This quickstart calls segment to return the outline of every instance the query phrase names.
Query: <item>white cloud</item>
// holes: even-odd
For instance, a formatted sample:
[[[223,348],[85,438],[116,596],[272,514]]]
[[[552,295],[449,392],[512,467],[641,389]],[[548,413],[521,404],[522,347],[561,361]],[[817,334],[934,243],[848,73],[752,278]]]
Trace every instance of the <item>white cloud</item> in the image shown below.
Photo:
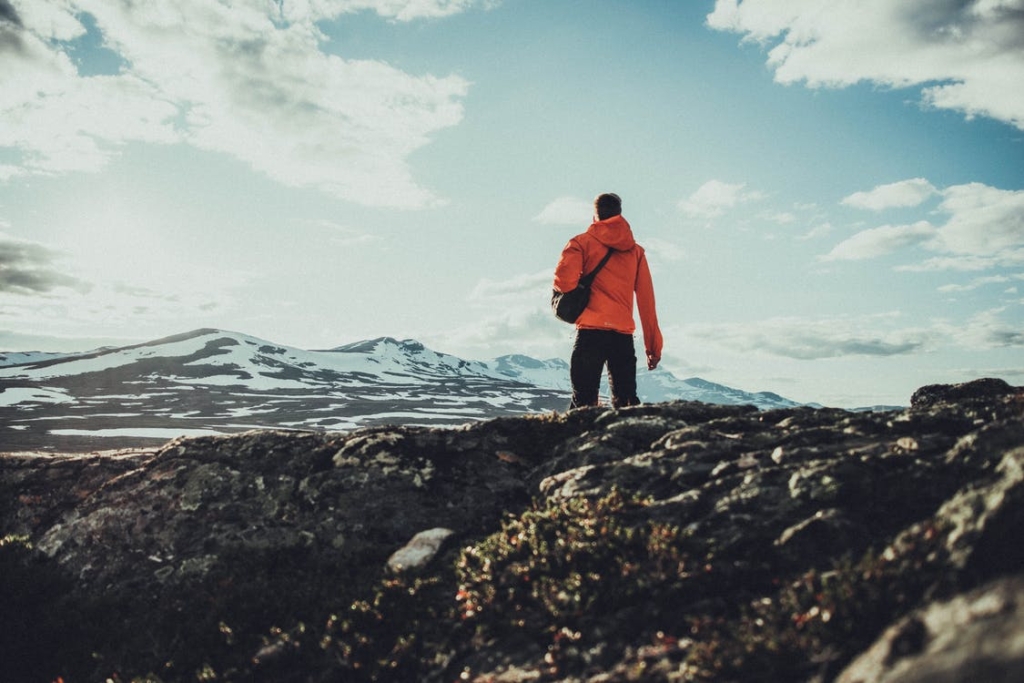
[[[62,244],[61,252],[42,244],[0,235],[0,322],[30,337],[79,337],[104,336],[103,329],[131,330],[131,335],[163,335],[185,320],[198,327],[200,321],[213,323],[217,315],[233,305],[232,293],[240,282],[239,275],[223,269],[204,269],[201,277],[182,276],[183,260],[165,253],[164,258],[148,260],[142,269],[134,253],[126,252],[121,269],[111,266],[112,260],[102,264],[91,264],[74,245]],[[86,229],[82,241],[89,241],[96,233]],[[96,247],[113,251],[108,243]]]
[[[512,306],[504,308],[494,315],[485,317],[471,324],[436,334],[424,334],[419,336],[428,346],[467,358],[489,360],[501,355],[516,353],[529,355],[537,358],[568,357],[572,342],[573,329],[555,318],[548,307],[541,305],[528,306]]]
[[[65,290],[43,299],[4,298],[0,321],[6,318],[21,332],[29,331],[34,335],[72,338],[77,337],[105,336],[103,330],[129,330],[130,334],[144,339],[168,334],[186,320],[196,327],[217,326],[223,311],[236,307],[233,297],[223,291],[207,291],[202,282],[196,282],[190,291],[159,291],[124,283],[109,283],[95,284],[87,291]]]
[[[594,206],[592,201],[567,196],[555,199],[546,206],[532,220],[545,224],[558,225],[578,225],[587,226],[593,218]]]
[[[832,225],[827,221],[811,227],[805,234],[799,236],[798,239],[803,240],[810,240],[820,238],[829,235],[833,230]]]
[[[540,358],[566,354],[571,346],[572,327],[557,320],[549,308],[553,275],[553,268],[518,275],[502,280],[480,279],[467,297],[468,303],[482,312],[478,319],[469,324],[437,333],[425,333],[418,336],[427,344],[467,358],[490,359],[507,353],[522,353]]]
[[[68,10],[68,2],[34,2],[30,0],[13,0],[10,10],[11,16],[7,17],[14,25],[37,27],[40,36],[45,40],[65,41],[74,39],[85,33],[85,28]],[[12,39],[20,43],[20,38],[16,37]]]
[[[329,18],[341,14],[367,10],[374,11],[382,17],[404,22],[420,19],[442,18],[466,11],[475,6],[491,7],[498,3],[494,0],[284,0],[281,4],[281,15],[292,21],[313,17],[318,18]]]
[[[953,186],[944,191],[940,210],[950,215],[949,221],[941,228],[937,246],[943,251],[959,255],[997,257],[1004,253],[1024,250],[1024,190],[1012,191],[1001,190],[978,183]]]
[[[966,284],[949,284],[938,287],[938,291],[945,293],[952,293],[972,291],[990,284],[1004,284],[1012,281],[1012,279],[1024,280],[1024,274],[1020,274],[1013,277],[999,275],[975,278]]]
[[[998,308],[981,312],[972,317],[966,324],[948,326],[948,334],[961,346],[974,349],[983,348],[992,349],[1024,346],[1024,330],[1019,323],[1015,324],[1007,322],[1002,315],[1006,309]]]
[[[850,356],[892,356],[916,353],[926,349],[938,338],[933,330],[898,326],[899,314],[888,314],[861,316],[828,316],[815,318],[783,317],[733,323],[691,325],[686,328],[686,333],[690,336],[744,353],[762,353],[800,360],[814,360]]]
[[[897,207],[916,207],[938,192],[930,182],[922,178],[916,178],[879,186],[867,192],[857,192],[843,199],[841,203],[852,207],[877,211]]]
[[[879,257],[904,247],[924,243],[936,237],[937,229],[925,220],[911,225],[887,225],[862,231],[838,244],[827,254],[820,258],[825,261],[850,260],[861,260]]]
[[[16,47],[5,50],[5,68],[0,74],[0,115],[5,123],[0,128],[0,147],[19,149],[23,158],[19,165],[4,172],[6,176],[34,173],[58,173],[72,171],[93,171],[104,165],[119,143],[130,140],[167,143],[176,140],[176,134],[169,122],[176,109],[161,98],[150,84],[132,74],[79,78],[76,68],[66,54],[54,48],[55,41],[71,39],[77,35],[72,25],[85,30],[69,12],[59,16],[52,5],[35,3],[22,21],[40,21],[40,33],[32,33],[30,24],[18,31]]]
[[[767,59],[779,83],[805,82],[809,87],[845,87],[865,80],[891,87],[922,86],[923,102],[936,107],[961,111],[969,117],[981,114],[1024,129],[1024,59],[1024,0],[974,0],[970,2],[936,2],[932,0],[869,0],[824,4],[817,0],[718,0],[706,21],[712,28],[735,32],[770,46]]]
[[[776,211],[772,212],[766,212],[761,216],[766,220],[781,225],[787,225],[796,221],[797,217],[792,212],[786,211]]]
[[[1024,248],[990,257],[953,256],[934,257],[915,263],[897,266],[895,270],[905,272],[923,272],[956,271],[964,272],[981,271],[999,267],[1017,267],[1024,266]]]
[[[432,193],[416,184],[407,160],[411,153],[429,143],[431,134],[460,122],[469,84],[460,77],[413,76],[377,60],[346,60],[320,50],[324,37],[315,22],[365,8],[398,20],[445,16],[472,6],[468,0],[404,2],[295,1],[279,5],[253,0],[227,5],[200,0],[150,0],[144,3],[113,3],[102,0],[73,0],[55,5],[23,0],[14,5],[24,28],[5,28],[16,33],[16,45],[5,52],[10,65],[0,75],[0,146],[21,151],[21,172],[50,173],[99,169],[124,142],[186,142],[200,148],[230,154],[284,184],[315,187],[361,204],[414,208],[439,203]],[[68,56],[74,39],[86,31],[76,17],[84,11],[94,16],[105,46],[120,55],[125,65],[117,75],[82,77]]]
[[[89,290],[89,285],[58,268],[59,253],[49,247],[33,242],[10,237],[0,232],[0,294],[13,294],[37,297],[64,288],[73,288],[83,293]]]
[[[939,255],[920,263],[900,266],[899,270],[914,271],[939,270],[979,270],[995,267],[1012,267],[1024,264],[1024,190],[1008,191],[976,183],[948,187],[938,193],[942,198],[936,213],[947,218],[944,223],[933,224],[925,220],[908,225],[887,225],[861,231],[837,245],[821,259],[830,261],[874,258],[910,246],[922,246]]]
[[[686,250],[674,242],[654,237],[643,237],[639,239],[639,243],[644,247],[649,261],[656,263],[662,261],[683,261],[686,257]]]
[[[502,281],[496,281],[485,279],[479,281],[469,295],[470,300],[483,302],[517,300],[527,304],[531,301],[543,300],[544,296],[550,296],[550,291],[552,287],[553,269],[545,270],[528,274],[524,274]]]
[[[718,180],[710,180],[699,188],[687,198],[680,201],[678,205],[680,209],[689,215],[696,217],[712,218],[722,215],[728,210],[743,204],[760,200],[765,197],[764,193],[757,191],[745,191],[746,183],[731,184]]]

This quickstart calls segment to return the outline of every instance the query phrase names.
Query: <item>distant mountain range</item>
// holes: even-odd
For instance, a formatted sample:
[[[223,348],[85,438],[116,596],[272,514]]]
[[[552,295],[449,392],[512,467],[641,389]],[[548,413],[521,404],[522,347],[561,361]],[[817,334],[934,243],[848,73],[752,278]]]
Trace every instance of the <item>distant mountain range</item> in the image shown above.
[[[568,363],[558,359],[540,360],[520,355],[503,356],[489,362],[469,361],[428,349],[416,341],[384,337],[324,350],[301,350],[226,330],[202,329],[137,345],[68,354],[26,352],[0,354],[0,451],[29,450],[69,451],[117,448],[159,442],[181,435],[228,433],[257,428],[309,430],[346,430],[378,424],[453,425],[494,417],[565,409],[570,395]],[[679,380],[666,370],[638,373],[638,392],[644,402],[691,400],[720,404],[751,404],[763,409],[800,405],[771,392],[750,393],[695,378]]]

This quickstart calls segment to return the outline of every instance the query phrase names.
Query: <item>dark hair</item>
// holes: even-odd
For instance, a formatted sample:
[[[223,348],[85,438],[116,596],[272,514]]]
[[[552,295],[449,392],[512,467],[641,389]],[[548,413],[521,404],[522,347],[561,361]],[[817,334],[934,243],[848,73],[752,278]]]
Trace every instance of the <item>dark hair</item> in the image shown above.
[[[617,194],[611,193],[605,193],[600,195],[595,200],[594,205],[599,220],[603,220],[621,214],[621,199]]]

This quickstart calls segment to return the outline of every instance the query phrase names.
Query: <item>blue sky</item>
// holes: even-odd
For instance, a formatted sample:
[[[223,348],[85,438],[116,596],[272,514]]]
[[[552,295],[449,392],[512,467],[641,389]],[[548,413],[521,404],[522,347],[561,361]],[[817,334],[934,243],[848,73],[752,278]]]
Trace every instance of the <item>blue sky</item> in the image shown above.
[[[648,250],[666,344],[663,365],[674,373],[841,407],[906,402],[918,386],[990,376],[1024,382],[1024,0],[864,0],[827,4],[806,0],[277,0],[217,1],[0,0],[0,349],[76,350],[148,340],[201,327],[220,327],[303,348],[325,348],[382,335],[418,339],[437,350],[484,360],[508,353],[568,358],[573,330],[553,318],[547,306],[553,267],[566,240],[589,224],[594,195],[617,191],[638,239]]]

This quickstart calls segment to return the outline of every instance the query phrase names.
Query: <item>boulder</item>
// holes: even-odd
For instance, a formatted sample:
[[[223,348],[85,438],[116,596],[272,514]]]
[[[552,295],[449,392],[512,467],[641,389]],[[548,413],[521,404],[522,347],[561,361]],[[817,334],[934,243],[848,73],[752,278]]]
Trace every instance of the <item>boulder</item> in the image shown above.
[[[1024,577],[1018,575],[1000,579],[948,600],[930,604],[915,611],[887,629],[874,645],[856,659],[837,679],[837,683],[958,683],[964,681],[984,681],[988,683],[1013,683],[1024,679]]]

